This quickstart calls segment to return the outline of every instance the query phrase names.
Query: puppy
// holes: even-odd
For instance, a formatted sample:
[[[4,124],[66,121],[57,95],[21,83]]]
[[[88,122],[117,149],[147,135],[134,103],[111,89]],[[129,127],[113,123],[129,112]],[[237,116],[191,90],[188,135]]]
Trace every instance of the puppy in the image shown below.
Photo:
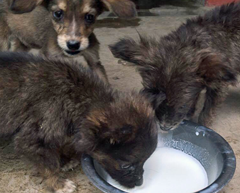
[[[175,31],[164,37],[159,40],[141,37],[140,43],[130,39],[123,39],[114,45],[110,46],[110,48],[116,57],[136,64],[143,79],[144,92],[148,94],[151,99],[161,126],[162,130],[169,130],[175,128],[180,124],[182,120],[192,116],[200,93],[204,89],[206,89],[206,97],[203,108],[200,114],[198,122],[209,127],[216,107],[223,101],[226,96],[227,86],[237,84],[237,76],[240,71],[240,4],[233,4],[224,5],[213,10],[207,13],[203,16],[188,20]]]
[[[74,191],[75,187],[74,183],[66,179],[60,178],[59,173],[61,168],[66,160],[80,160],[81,153],[86,153],[90,155],[102,165],[111,176],[125,186],[130,188],[136,186],[141,185],[143,181],[143,164],[154,151],[157,143],[157,127],[153,109],[144,96],[135,93],[127,94],[120,93],[112,89],[108,84],[104,84],[92,71],[84,68],[79,65],[65,61],[45,59],[26,54],[9,52],[0,54],[0,114],[1,118],[0,127],[0,137],[13,137],[16,151],[25,156],[34,163],[50,188],[57,193],[69,193]],[[64,170],[70,166],[65,165]],[[71,165],[75,162],[70,161]]]
[[[10,48],[1,50],[22,51],[29,51],[31,48],[38,49],[46,56],[76,58],[82,55],[87,62],[90,68],[94,70],[103,80],[108,81],[104,67],[101,64],[99,60],[99,43],[93,32],[95,23],[99,15],[105,10],[110,10],[120,17],[127,18],[136,16],[136,9],[134,3],[129,0],[47,0],[3,0],[0,15],[0,27],[4,32],[0,31],[0,42],[8,43]],[[6,35],[5,31],[8,31],[7,36]],[[23,14],[15,14],[17,13],[25,13]]]

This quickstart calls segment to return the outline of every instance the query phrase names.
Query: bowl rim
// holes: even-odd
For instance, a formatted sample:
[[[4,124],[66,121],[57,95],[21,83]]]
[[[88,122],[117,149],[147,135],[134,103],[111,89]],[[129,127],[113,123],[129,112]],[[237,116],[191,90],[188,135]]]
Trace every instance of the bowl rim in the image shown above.
[[[198,131],[203,131],[206,133],[210,133],[209,138],[218,148],[224,160],[223,165],[223,169],[221,173],[217,179],[211,184],[209,185],[205,188],[199,191],[195,192],[196,193],[216,193],[223,189],[222,188],[228,184],[233,177],[236,169],[236,158],[233,150],[229,144],[222,136],[211,129],[208,128],[189,121],[183,121],[183,126],[188,127],[198,127]],[[82,169],[90,181],[100,190],[105,193],[128,193],[126,192],[118,189],[111,185],[101,178],[94,168],[93,158],[87,154],[83,154],[81,160]]]

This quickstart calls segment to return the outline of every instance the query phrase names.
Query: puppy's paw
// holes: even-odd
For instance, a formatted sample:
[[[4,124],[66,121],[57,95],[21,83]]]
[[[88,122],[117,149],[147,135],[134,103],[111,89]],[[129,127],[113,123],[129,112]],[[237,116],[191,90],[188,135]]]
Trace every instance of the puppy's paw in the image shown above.
[[[71,193],[75,191],[76,187],[74,184],[75,183],[67,179],[64,184],[64,187],[61,189],[55,191],[55,193]]]
[[[66,164],[60,169],[64,172],[66,172],[72,170],[77,167],[80,163],[80,161],[73,159],[75,160],[72,160]]]

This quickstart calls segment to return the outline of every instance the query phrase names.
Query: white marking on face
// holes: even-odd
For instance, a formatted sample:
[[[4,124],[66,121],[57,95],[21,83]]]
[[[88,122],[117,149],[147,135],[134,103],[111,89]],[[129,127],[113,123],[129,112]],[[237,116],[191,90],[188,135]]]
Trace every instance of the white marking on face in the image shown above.
[[[75,16],[74,14],[73,19],[71,25],[71,30],[70,34],[71,36],[75,36],[76,35],[75,31],[76,33],[76,25],[77,27],[76,23],[77,25],[76,21]]]
[[[91,14],[96,15],[97,12],[95,8],[90,7],[89,3],[88,5],[87,3],[83,9],[83,13],[87,13]]]
[[[67,39],[66,35],[59,35],[57,39],[58,45],[64,50],[68,50],[67,43]]]
[[[91,14],[96,15],[97,12],[96,9],[93,8],[87,13]]]
[[[53,5],[51,8],[52,12],[53,11],[58,9],[58,6],[57,5]]]
[[[80,50],[84,50],[88,48],[89,44],[89,39],[85,37],[83,37],[81,43]]]
[[[91,9],[90,5],[88,4],[86,4],[83,9],[83,12],[89,12]]]
[[[58,6],[59,8],[65,11],[67,6],[66,3],[62,2],[60,2]]]

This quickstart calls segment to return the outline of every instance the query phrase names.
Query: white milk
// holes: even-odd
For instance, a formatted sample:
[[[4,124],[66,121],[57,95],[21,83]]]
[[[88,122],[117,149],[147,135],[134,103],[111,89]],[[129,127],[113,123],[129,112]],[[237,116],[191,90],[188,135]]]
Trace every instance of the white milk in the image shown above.
[[[132,193],[192,193],[200,190],[208,186],[208,180],[206,172],[201,164],[194,158],[186,154],[181,151],[170,148],[162,147],[164,148],[157,148],[150,158],[145,162],[144,168],[145,172],[143,177],[144,181],[143,185],[139,187],[135,187],[134,189],[127,189],[114,180],[106,173],[104,175],[107,182],[121,190]]]

